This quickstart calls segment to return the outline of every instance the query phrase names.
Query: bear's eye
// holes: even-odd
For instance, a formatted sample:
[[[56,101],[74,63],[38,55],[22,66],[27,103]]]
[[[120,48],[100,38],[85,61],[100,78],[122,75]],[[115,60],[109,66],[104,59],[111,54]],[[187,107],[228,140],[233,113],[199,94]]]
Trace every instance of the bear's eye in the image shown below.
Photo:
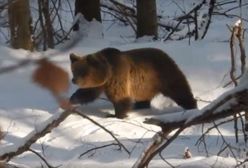
[[[87,72],[88,71],[84,70],[80,72],[80,76],[82,76],[83,77],[87,75]]]

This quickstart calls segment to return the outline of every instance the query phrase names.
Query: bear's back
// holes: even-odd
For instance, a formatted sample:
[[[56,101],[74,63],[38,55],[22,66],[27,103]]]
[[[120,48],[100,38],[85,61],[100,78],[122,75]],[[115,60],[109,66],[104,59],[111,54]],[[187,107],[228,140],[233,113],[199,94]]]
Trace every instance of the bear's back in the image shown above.
[[[159,49],[153,48],[142,48],[140,49],[136,49],[125,51],[124,50],[121,54],[127,57],[130,57],[127,59],[131,59],[135,63],[143,62],[152,63],[170,63],[174,62],[166,53]]]
[[[172,58],[170,58],[168,54],[159,49],[153,48],[140,48],[142,49],[137,49],[126,51],[121,52],[121,56],[123,56],[125,57],[131,62],[132,66],[139,68],[146,68],[151,69],[155,71],[159,77],[165,77],[168,79],[172,74],[173,73],[181,73],[181,72],[176,64]]]

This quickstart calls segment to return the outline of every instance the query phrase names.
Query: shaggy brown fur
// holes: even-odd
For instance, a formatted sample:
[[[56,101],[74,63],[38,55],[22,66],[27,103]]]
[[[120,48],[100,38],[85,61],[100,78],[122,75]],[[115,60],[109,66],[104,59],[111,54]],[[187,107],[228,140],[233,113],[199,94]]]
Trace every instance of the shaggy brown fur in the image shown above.
[[[71,68],[73,75],[73,83],[77,84],[81,89],[76,92],[71,98],[72,103],[73,102],[81,101],[81,103],[86,103],[92,101],[96,98],[104,91],[105,93],[114,106],[115,110],[115,116],[119,118],[125,118],[128,110],[130,110],[132,102],[139,102],[141,106],[149,106],[149,103],[152,98],[159,93],[171,98],[179,105],[186,109],[196,108],[197,105],[185,76],[173,60],[165,53],[159,49],[149,48],[136,49],[127,51],[122,51],[112,48],[107,48],[95,53],[82,57],[80,57],[74,54],[70,54]]]

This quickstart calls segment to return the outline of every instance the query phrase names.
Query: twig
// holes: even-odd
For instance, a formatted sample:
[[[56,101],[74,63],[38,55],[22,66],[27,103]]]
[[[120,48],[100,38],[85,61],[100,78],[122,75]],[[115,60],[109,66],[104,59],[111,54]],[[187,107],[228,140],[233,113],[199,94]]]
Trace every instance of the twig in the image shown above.
[[[204,138],[204,136],[205,136],[212,130],[216,128],[216,126],[219,127],[221,125],[225,124],[234,120],[234,118],[232,118],[227,120],[226,120],[215,124],[214,126],[210,127],[203,133],[202,134],[200,137],[199,139],[198,137],[198,139],[195,144],[195,145],[199,145]]]
[[[206,27],[201,38],[202,40],[204,38],[207,33],[208,30],[211,22],[211,20],[213,13],[216,1],[217,0],[210,0],[209,4],[210,8],[209,6],[208,17],[208,19]]]
[[[246,159],[235,166],[235,168],[241,168],[239,167],[243,165],[246,166],[244,165],[247,161],[248,162],[248,158]],[[245,167],[244,166],[244,168],[245,168]]]
[[[128,16],[126,11],[122,9],[124,8],[120,7],[122,6],[116,5],[117,9],[123,13],[123,16],[127,21],[135,33],[137,33],[137,31],[133,23],[131,22],[135,20],[133,18],[132,21],[130,20]]]
[[[162,156],[162,152],[159,152],[159,155],[162,160],[172,168],[177,168],[174,166],[170,163]]]
[[[139,141],[136,141],[134,146],[132,148],[130,152],[131,153],[134,151],[138,144],[139,143],[141,142],[144,137],[148,132],[147,130],[138,140]]]
[[[136,23],[136,9],[134,6],[133,8],[114,0],[110,0],[110,2],[117,6],[118,6],[124,10],[119,10],[119,9],[112,6],[104,2],[108,2],[106,1],[101,1],[101,7],[105,8],[116,13],[120,16],[117,16],[112,14],[109,14],[113,16],[125,24],[130,23],[128,22],[134,21],[132,22]],[[168,30],[173,30],[178,31],[179,24],[178,26],[176,26],[166,24],[161,21],[160,20],[159,15],[158,17],[158,26],[159,26]],[[127,18],[131,18],[131,21],[129,20],[127,20]],[[178,22],[182,23],[182,21],[180,21]]]
[[[130,154],[130,153],[128,149],[113,135],[113,133],[97,122],[86,115],[75,109],[74,108],[74,112],[80,116],[84,118],[85,118],[101,128],[106,132],[117,142],[120,147],[124,147],[123,148],[128,154],[129,156]]]
[[[215,122],[213,122],[216,128],[216,129],[220,135],[222,139],[222,141],[226,144],[228,149],[229,149],[232,154],[232,155],[237,161],[237,158],[234,153],[228,142],[227,143],[224,137],[219,129],[216,125]]]
[[[205,136],[202,136],[202,141],[201,142],[203,143],[204,147],[207,157],[209,156],[208,148],[207,147],[206,140]],[[205,135],[203,134],[204,128],[204,124],[202,124],[202,134]]]
[[[225,88],[234,82],[232,81],[227,82],[226,84],[224,84],[223,88]],[[238,75],[240,76],[235,77],[235,81],[239,80],[242,76],[243,75]]]
[[[48,168],[57,168],[62,166],[63,165],[56,166],[52,166],[48,163],[44,157],[43,157],[37,152],[31,149],[27,150],[33,153],[38,156],[41,160],[44,160],[42,161],[46,164]]]
[[[77,157],[80,158],[84,156],[86,154],[92,151],[96,151],[95,150],[107,147],[112,146],[121,146],[119,144],[115,143],[110,143],[112,144],[108,144],[101,146],[90,149],[79,155],[81,156]]]

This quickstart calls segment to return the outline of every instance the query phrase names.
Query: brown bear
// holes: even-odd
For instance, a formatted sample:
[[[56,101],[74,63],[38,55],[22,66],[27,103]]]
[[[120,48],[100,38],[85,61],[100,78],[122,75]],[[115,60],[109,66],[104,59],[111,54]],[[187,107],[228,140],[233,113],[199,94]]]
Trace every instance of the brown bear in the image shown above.
[[[192,109],[197,107],[197,105],[185,76],[176,64],[166,53],[161,50],[153,48],[145,48],[123,51],[113,48],[107,48],[97,52],[81,57],[74,54],[70,54],[71,68],[73,76],[72,82],[80,87],[71,97],[71,103],[87,103],[94,100],[103,92],[105,93],[109,100],[113,103],[115,111],[115,117],[120,118],[124,118],[132,106],[132,103],[136,102],[135,106],[138,108],[149,107],[152,98],[159,93],[170,98],[185,109]]]

